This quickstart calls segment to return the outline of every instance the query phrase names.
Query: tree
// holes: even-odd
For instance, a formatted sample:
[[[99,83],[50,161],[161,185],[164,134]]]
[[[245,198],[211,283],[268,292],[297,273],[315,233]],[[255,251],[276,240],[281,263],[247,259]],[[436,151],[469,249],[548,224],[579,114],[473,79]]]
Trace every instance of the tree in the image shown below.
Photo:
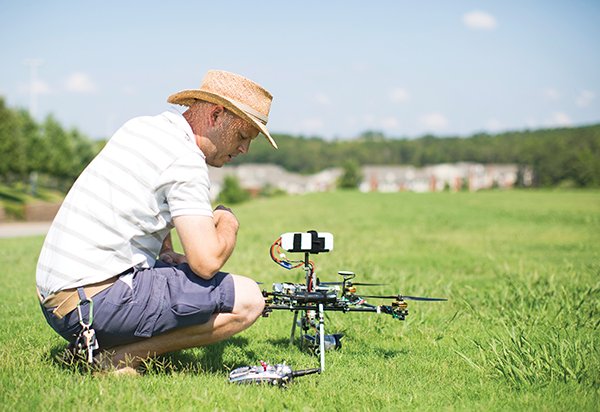
[[[48,149],[48,155],[45,172],[56,179],[56,187],[61,190],[68,190],[76,177],[74,174],[78,161],[75,151],[75,143],[72,138],[50,114],[46,119],[43,125],[43,137]]]
[[[11,182],[24,179],[27,171],[26,138],[24,135],[18,118],[13,111],[6,107],[3,99],[0,97],[0,178],[5,182]]]
[[[74,181],[83,170],[94,158],[97,152],[95,151],[94,144],[77,130],[74,129],[70,131],[69,135],[74,147],[75,161],[72,165],[71,175]]]
[[[343,172],[342,176],[338,179],[338,188],[345,189],[357,189],[362,181],[362,173],[359,164],[355,161],[349,160],[344,162],[343,167]]]
[[[31,116],[29,112],[25,110],[17,110],[15,114],[18,120],[20,128],[25,139],[26,165],[26,170],[28,174],[42,170],[46,162],[48,151],[40,132],[40,127]]]
[[[247,191],[242,188],[238,179],[235,176],[229,175],[225,177],[223,187],[218,197],[218,202],[226,204],[234,204],[241,203],[249,199],[250,195]]]

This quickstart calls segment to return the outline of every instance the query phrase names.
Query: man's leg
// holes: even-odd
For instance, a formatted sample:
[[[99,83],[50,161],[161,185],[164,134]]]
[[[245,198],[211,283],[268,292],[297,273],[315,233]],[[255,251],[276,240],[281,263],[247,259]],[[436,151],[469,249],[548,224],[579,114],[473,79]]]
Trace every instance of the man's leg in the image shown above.
[[[130,367],[136,368],[145,359],[166,353],[188,348],[208,345],[228,338],[244,330],[253,324],[262,313],[264,306],[264,299],[256,282],[251,279],[242,276],[232,275],[235,287],[235,301],[233,311],[229,313],[222,313],[214,314],[207,323],[174,330],[143,340],[109,349],[111,364],[117,368]]]

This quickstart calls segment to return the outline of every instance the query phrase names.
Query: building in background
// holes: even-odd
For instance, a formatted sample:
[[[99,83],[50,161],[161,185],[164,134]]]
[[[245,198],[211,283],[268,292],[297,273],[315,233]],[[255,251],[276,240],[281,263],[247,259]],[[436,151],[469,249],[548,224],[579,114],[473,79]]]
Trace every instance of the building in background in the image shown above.
[[[446,190],[453,191],[467,190],[472,191],[495,188],[509,189],[515,187],[520,180],[525,187],[532,184],[532,172],[528,169],[521,169],[515,164],[485,164],[461,162],[462,163],[432,165],[421,168],[410,166],[382,166],[368,165],[362,167],[363,180],[358,189],[363,192],[437,192]],[[312,175],[303,175],[289,172],[279,166],[271,164],[243,164],[238,166],[226,166],[222,168],[209,168],[211,183],[211,197],[215,200],[222,188],[225,176],[232,175],[238,179],[242,188],[249,191],[254,197],[266,189],[275,189],[290,194],[301,194],[334,190],[337,186],[337,181],[342,173],[342,169],[338,168],[327,169]]]

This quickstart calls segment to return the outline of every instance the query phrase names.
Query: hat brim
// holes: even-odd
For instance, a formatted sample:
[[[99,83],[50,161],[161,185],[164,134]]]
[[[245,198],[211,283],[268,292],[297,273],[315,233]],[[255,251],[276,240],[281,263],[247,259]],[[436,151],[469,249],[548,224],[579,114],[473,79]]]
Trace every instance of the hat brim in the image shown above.
[[[242,110],[232,101],[222,96],[212,93],[200,90],[184,90],[170,96],[167,100],[170,103],[182,105],[190,107],[197,100],[201,100],[220,105],[231,111],[243,119],[250,122],[259,129],[259,130],[274,148],[278,149],[277,145],[264,124],[258,119]]]

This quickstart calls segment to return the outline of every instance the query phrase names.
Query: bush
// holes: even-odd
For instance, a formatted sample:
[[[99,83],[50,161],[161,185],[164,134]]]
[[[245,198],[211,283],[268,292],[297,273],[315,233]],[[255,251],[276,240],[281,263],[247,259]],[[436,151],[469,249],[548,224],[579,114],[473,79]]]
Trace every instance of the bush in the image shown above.
[[[343,163],[343,173],[338,181],[338,188],[343,189],[357,189],[361,182],[363,177],[361,171],[360,165],[356,161],[350,160]]]
[[[223,187],[217,199],[218,203],[230,204],[234,204],[241,203],[248,200],[250,198],[250,194],[240,186],[239,180],[234,176],[226,176],[224,182]]]

